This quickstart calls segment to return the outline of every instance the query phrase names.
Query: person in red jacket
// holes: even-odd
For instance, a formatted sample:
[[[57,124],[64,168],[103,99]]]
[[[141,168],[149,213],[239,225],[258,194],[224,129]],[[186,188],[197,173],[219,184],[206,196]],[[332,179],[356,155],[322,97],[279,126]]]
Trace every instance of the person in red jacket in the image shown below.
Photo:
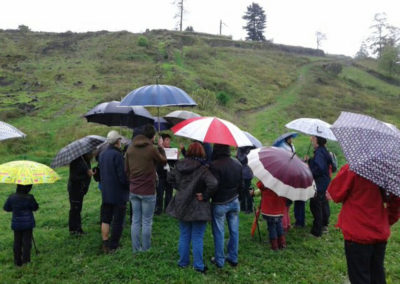
[[[336,226],[340,228],[343,234],[345,242],[345,252],[347,263],[348,274],[351,283],[385,283],[384,258],[387,241],[390,235],[390,226],[394,224],[400,217],[400,198],[389,194],[378,186],[364,178],[351,171],[347,163],[341,169],[334,180],[329,184],[328,191],[334,202],[343,204],[341,211],[338,217],[338,222]]]
[[[261,191],[261,214],[263,215],[263,219],[266,220],[269,233],[269,237],[271,249],[274,250],[282,249],[286,247],[286,242],[282,223],[282,219],[286,208],[286,199],[277,195],[277,194],[270,189],[265,187],[261,181],[258,181],[257,186]]]

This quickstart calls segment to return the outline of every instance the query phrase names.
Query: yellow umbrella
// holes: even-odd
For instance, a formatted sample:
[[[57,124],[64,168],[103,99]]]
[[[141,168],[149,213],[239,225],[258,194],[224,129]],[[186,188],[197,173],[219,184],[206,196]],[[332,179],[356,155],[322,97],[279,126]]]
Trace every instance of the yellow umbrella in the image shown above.
[[[47,166],[43,164],[31,161],[24,160],[22,161],[14,161],[6,163],[0,165],[0,183],[17,184],[25,185],[32,184],[36,184],[53,183],[61,178],[58,175],[54,170]]]

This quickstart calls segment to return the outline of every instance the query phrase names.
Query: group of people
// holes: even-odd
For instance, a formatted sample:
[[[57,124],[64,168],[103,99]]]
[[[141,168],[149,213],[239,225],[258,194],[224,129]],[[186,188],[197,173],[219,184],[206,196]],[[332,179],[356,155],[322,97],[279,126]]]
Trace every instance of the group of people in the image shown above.
[[[254,191],[251,186],[253,175],[247,164],[247,155],[252,148],[238,148],[236,159],[231,156],[231,147],[215,143],[212,148],[208,143],[192,142],[187,149],[181,147],[183,159],[167,160],[164,148],[170,147],[171,136],[163,135],[159,138],[157,147],[154,146],[156,132],[151,124],[134,131],[131,143],[124,154],[121,150],[121,135],[115,131],[110,131],[107,136],[108,146],[96,153],[98,165],[94,170],[91,166],[92,152],[71,161],[68,188],[70,205],[69,218],[69,230],[72,235],[83,234],[80,214],[84,196],[87,192],[92,176],[97,176],[102,196],[101,213],[101,225],[102,247],[105,253],[114,252],[119,246],[129,200],[132,208],[131,239],[133,253],[150,249],[153,215],[164,212],[179,220],[178,267],[190,266],[190,246],[192,246],[193,268],[204,274],[207,270],[203,256],[203,240],[207,222],[211,222],[214,245],[214,256],[209,261],[220,269],[227,263],[234,267],[238,265],[239,233],[239,211],[252,212]],[[331,155],[325,147],[327,140],[321,137],[311,136],[314,152],[312,159],[305,155],[304,160],[309,166],[316,184],[316,194],[310,201],[310,209],[314,219],[311,230],[312,236],[319,237],[327,230],[330,213],[328,195],[336,202],[342,202],[343,206],[338,219],[338,227],[343,231],[349,278],[352,283],[385,283],[384,258],[386,243],[390,235],[390,226],[400,218],[400,198],[389,194],[383,189],[353,172],[346,164],[331,183],[331,175],[335,165]],[[29,192],[32,186],[18,185],[16,193],[10,196],[4,206],[5,211],[13,211],[12,226],[14,233],[14,258],[16,266],[29,262],[32,239],[32,230],[35,225],[32,211],[38,210],[38,204]],[[286,245],[285,232],[290,227],[289,210],[290,202],[265,186],[259,181],[257,185],[261,192],[261,214],[266,221],[272,250],[284,249]],[[305,227],[305,202],[295,201],[295,226]],[[294,153],[293,136],[288,136],[279,146]],[[225,249],[225,219],[229,229],[229,239]]]

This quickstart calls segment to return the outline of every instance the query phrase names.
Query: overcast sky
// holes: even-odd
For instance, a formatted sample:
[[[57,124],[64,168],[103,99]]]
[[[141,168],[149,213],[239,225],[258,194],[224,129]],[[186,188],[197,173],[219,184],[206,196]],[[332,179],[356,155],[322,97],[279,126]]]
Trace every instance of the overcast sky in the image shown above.
[[[219,34],[219,20],[225,23],[222,30],[223,34],[230,35],[236,40],[245,39],[246,33],[242,28],[245,23],[242,17],[246,11],[247,6],[254,2],[262,6],[267,16],[267,27],[265,31],[266,38],[272,40],[276,43],[309,47],[316,47],[315,31],[319,31],[327,34],[327,40],[322,42],[322,48],[326,53],[341,54],[353,56],[358,50],[362,41],[368,37],[371,32],[370,28],[375,13],[386,12],[389,24],[400,27],[400,0],[270,0],[266,1],[230,0],[184,0],[186,12],[183,27],[192,26],[195,31],[215,34]],[[0,29],[15,29],[22,24],[29,26],[33,31],[40,31],[63,32],[67,31],[80,32],[104,30],[114,31],[125,30],[132,32],[143,32],[147,29],[168,29],[172,30],[177,28],[177,20],[173,16],[178,12],[173,0],[1,0],[0,11]]]

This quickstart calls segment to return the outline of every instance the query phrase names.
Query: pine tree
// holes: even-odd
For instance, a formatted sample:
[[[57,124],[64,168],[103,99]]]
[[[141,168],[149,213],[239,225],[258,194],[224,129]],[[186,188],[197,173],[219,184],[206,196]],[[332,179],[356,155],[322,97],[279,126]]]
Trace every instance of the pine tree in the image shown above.
[[[264,11],[261,6],[256,3],[252,3],[251,5],[247,7],[247,10],[245,14],[242,18],[247,21],[247,23],[243,28],[247,31],[247,35],[246,40],[257,41],[265,41],[264,31],[266,27],[266,16]]]

